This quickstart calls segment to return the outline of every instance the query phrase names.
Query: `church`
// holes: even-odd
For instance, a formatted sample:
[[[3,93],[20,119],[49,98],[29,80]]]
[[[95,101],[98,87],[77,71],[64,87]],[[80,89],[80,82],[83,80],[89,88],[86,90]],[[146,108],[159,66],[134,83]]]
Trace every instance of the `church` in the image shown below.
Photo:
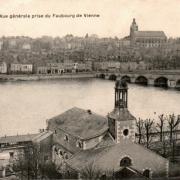
[[[162,31],[140,31],[138,30],[138,26],[136,22],[135,18],[134,18],[132,23],[130,27],[130,42],[131,46],[146,48],[156,48],[161,47],[166,43],[167,39],[167,38],[164,32]]]
[[[115,97],[113,110],[105,117],[95,113],[90,110],[86,110],[74,107],[59,115],[48,120],[47,122],[48,130],[53,131],[52,161],[56,164],[57,167],[65,167],[70,171],[77,173],[78,178],[82,178],[85,169],[92,170],[92,168],[98,172],[99,178],[104,178],[113,176],[117,179],[124,178],[135,178],[150,179],[154,177],[168,177],[169,171],[169,161],[154,152],[135,142],[136,122],[136,118],[128,111],[128,87],[126,82],[116,80],[114,97]]]

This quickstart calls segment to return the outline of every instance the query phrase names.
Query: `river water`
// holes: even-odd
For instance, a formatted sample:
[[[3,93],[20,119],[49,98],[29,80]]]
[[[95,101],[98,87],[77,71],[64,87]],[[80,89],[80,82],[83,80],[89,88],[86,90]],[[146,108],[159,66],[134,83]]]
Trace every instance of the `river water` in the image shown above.
[[[104,116],[113,109],[114,103],[114,88],[115,82],[113,81],[97,79],[64,79],[59,80],[43,81],[12,82],[0,83],[0,136],[7,135],[11,135],[31,133],[37,133],[40,128],[46,128],[46,120],[63,112],[75,106],[80,108],[89,109]],[[152,87],[145,87],[132,84],[129,84],[129,95],[128,104],[130,112],[137,118],[152,118],[156,119],[158,115],[162,113],[167,114],[171,113],[180,114],[180,91],[170,90]]]

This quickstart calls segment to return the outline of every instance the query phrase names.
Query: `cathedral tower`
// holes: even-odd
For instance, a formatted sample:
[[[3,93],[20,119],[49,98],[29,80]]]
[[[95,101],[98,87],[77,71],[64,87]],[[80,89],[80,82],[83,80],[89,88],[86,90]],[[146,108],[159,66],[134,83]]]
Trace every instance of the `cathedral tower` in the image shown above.
[[[131,45],[133,45],[135,40],[134,37],[135,39],[134,35],[137,30],[138,32],[138,24],[137,26],[136,21],[134,17],[133,20],[133,21],[130,27],[130,35]]]
[[[108,119],[109,131],[110,133],[117,143],[118,143],[123,140],[128,139],[135,141],[135,118],[128,110],[128,87],[126,82],[125,81],[117,80],[115,86],[115,97],[114,110],[110,113],[108,115]]]
[[[138,24],[137,26],[136,21],[134,17],[133,20],[133,21],[130,27],[130,35],[131,37],[134,33],[134,32],[138,31]]]

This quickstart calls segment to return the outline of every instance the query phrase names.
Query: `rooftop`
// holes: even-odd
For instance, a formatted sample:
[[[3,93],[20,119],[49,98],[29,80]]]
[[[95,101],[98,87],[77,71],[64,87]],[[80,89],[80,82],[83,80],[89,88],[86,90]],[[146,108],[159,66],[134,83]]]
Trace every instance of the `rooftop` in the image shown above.
[[[89,165],[93,163],[96,167],[106,171],[108,170],[112,170],[116,171],[120,169],[120,160],[124,157],[128,156],[133,159],[132,160],[132,165],[131,167],[141,172],[145,165],[147,166],[145,167],[152,167],[155,169],[160,168],[162,164],[163,163],[169,161],[164,158],[153,152],[138,144],[134,143],[129,140],[124,140],[117,144],[112,145],[100,148],[96,148],[88,150],[82,151],[78,153],[70,159],[67,162],[69,166],[78,171]]]
[[[161,37],[159,38],[166,38],[166,36],[164,32],[162,31],[136,31],[135,34],[136,37],[149,37],[153,38],[153,37],[157,38]]]
[[[108,128],[107,119],[104,117],[95,113],[90,110],[86,110],[75,107],[72,108],[63,113],[49,120],[48,122],[50,126],[52,125],[60,129],[61,129],[70,134],[78,137],[82,139],[89,139],[97,136],[102,134],[103,133],[108,130]]]
[[[115,108],[117,109],[114,109],[110,114],[109,112],[108,116],[114,119],[116,119],[120,121],[133,120],[137,119],[130,113],[128,109],[125,108],[121,109]]]
[[[121,80],[117,80],[115,84],[115,88],[118,89],[127,89],[128,87],[126,81]]]
[[[115,143],[115,142],[113,138],[110,134],[109,131],[108,134],[107,132],[105,136],[104,136],[99,144],[97,144],[95,148],[99,148],[108,146],[116,144]]]

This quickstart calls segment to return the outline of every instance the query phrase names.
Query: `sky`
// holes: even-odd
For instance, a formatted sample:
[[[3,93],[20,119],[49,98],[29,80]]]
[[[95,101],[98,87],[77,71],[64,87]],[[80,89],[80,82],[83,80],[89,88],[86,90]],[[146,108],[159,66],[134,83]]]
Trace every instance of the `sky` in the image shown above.
[[[86,33],[91,34],[96,34],[100,37],[113,37],[117,36],[119,38],[129,35],[129,28],[133,18],[135,18],[140,30],[163,30],[168,37],[180,37],[180,0],[97,0],[26,0],[0,0],[0,36],[29,36],[34,38],[46,35],[55,37],[60,36],[61,37],[67,34],[72,34],[76,36],[85,36]],[[83,17],[79,18],[52,18],[53,13],[54,14],[62,15],[61,14],[71,15],[84,14],[99,14],[99,17],[87,18]],[[47,14],[51,15],[51,18],[11,18],[2,18],[1,15],[13,15],[11,14],[20,15],[41,15],[45,16]]]

